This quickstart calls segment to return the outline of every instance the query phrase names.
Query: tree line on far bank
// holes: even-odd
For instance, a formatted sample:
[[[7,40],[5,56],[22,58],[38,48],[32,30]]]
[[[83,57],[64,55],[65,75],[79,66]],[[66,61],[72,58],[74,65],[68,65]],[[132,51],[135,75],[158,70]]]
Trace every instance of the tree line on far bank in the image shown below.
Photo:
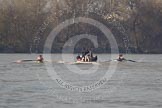
[[[125,51],[125,45],[124,40],[126,36],[129,43],[129,47],[131,52],[138,53],[162,53],[162,48],[161,50],[162,42],[161,44],[162,38],[162,0],[99,0],[1,0],[0,3],[0,52],[17,52],[21,53],[38,52],[42,52],[44,48],[44,43],[47,37],[52,30],[59,24],[67,19],[79,17],[86,17],[94,19],[102,23],[108,27],[114,35],[117,41],[120,51],[123,52]],[[84,23],[77,24],[73,24],[62,30],[54,41],[52,49],[52,52],[61,52],[63,46],[67,40],[76,35],[83,34],[87,34],[96,35],[98,39],[99,44],[99,48],[94,51],[99,52],[110,52],[109,40],[107,40],[102,32],[95,27]],[[75,48],[76,52],[80,50],[84,47],[91,48],[93,46],[91,42],[87,40],[83,40],[78,43]],[[116,26],[113,24],[120,24]],[[70,46],[66,49],[70,48]]]

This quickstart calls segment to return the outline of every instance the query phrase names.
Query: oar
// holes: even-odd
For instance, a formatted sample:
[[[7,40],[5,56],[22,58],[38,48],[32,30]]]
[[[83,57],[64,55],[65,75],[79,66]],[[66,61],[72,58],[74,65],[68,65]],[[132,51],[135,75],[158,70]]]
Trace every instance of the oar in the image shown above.
[[[132,60],[124,59],[120,62],[124,61],[135,62],[137,61]],[[118,60],[117,58],[116,60]]]
[[[136,62],[137,62],[137,61],[124,59],[123,61]],[[118,59],[112,59],[114,60],[105,61],[105,62],[118,61]],[[121,60],[121,62],[122,62],[122,61]]]
[[[124,59],[127,61],[133,62],[137,62],[138,61],[130,60]]]
[[[125,58],[120,62],[124,61],[135,62],[137,61],[126,59]],[[120,60],[116,59],[114,59],[118,61]]]
[[[34,61],[38,61],[36,60],[20,60],[23,62]]]
[[[35,61],[39,61],[37,60],[19,60],[17,61],[15,62],[17,63],[26,62]]]

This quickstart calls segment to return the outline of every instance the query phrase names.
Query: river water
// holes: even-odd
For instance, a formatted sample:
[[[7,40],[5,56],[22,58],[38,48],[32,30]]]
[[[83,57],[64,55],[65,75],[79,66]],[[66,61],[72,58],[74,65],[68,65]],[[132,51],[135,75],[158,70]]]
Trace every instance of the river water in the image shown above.
[[[104,62],[111,60],[110,55],[106,54],[98,54],[99,62],[95,64],[73,64],[74,60],[66,62],[61,62],[59,54],[54,54],[52,55],[50,63],[41,63],[43,64],[32,62],[14,63],[14,61],[24,59],[35,59],[38,55],[30,54],[0,54],[0,108],[162,108],[162,55],[125,55],[125,58],[137,61],[138,62]],[[101,80],[101,78],[112,71],[110,70],[114,70],[112,74],[108,74],[110,76],[105,84],[99,85],[94,90],[86,91],[80,91],[79,87],[83,87],[91,85],[96,82]],[[78,87],[78,89],[73,90],[68,89],[68,87]],[[55,80],[56,76],[62,80]],[[64,86],[66,82],[69,86]]]

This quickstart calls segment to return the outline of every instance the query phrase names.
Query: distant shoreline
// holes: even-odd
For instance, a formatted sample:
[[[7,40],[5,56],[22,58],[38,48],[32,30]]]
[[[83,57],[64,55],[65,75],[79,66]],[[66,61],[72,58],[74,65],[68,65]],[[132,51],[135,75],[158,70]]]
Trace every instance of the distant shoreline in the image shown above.
[[[150,51],[146,50],[138,50],[134,48],[130,48],[129,51],[127,51],[123,48],[115,49],[108,49],[99,48],[91,50],[94,52],[92,53],[103,54],[111,54],[111,50],[113,53],[117,53],[119,52],[125,54],[127,52],[128,55],[129,53],[132,54],[162,54],[162,51],[160,50],[155,49],[153,50],[148,50]],[[24,54],[22,53],[27,54],[34,54],[46,52],[46,53],[51,52],[53,54],[61,54],[62,52],[62,50],[60,49],[53,49],[51,50],[47,49],[43,50],[43,49],[36,51],[32,50],[34,51],[22,50],[16,51],[13,49],[9,49],[5,50],[0,50],[0,53],[5,54],[5,53],[12,54],[16,54],[14,53],[20,54]],[[65,52],[63,53],[67,54],[66,53],[68,54],[72,52],[76,54],[81,53],[82,51],[82,49],[76,49],[72,50],[67,48]]]

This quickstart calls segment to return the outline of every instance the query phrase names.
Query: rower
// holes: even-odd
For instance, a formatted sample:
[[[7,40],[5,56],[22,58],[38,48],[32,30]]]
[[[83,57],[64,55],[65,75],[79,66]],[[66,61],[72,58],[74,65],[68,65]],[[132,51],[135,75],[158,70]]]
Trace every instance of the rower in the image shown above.
[[[43,63],[44,59],[42,55],[39,55],[37,58],[37,60],[38,62]]]
[[[120,55],[119,53],[119,56],[117,60],[120,61],[126,60],[121,53]]]
[[[90,58],[89,55],[86,55],[85,58],[85,62],[90,62]]]
[[[84,48],[82,50],[82,55],[83,57],[89,53],[89,50]]]

